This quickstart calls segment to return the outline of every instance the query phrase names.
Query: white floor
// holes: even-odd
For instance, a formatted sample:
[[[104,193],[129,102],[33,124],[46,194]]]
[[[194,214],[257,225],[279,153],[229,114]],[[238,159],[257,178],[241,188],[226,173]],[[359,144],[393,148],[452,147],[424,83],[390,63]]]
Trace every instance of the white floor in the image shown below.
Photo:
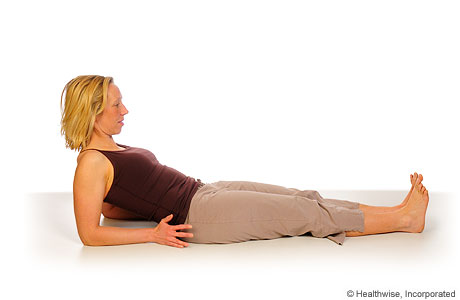
[[[50,298],[60,298],[65,292],[66,298],[91,299],[90,295],[124,299],[138,297],[157,300],[159,296],[204,299],[228,299],[256,297],[274,299],[288,296],[306,298],[313,297],[320,299],[347,299],[347,290],[361,290],[398,291],[403,294],[405,290],[418,291],[450,291],[459,287],[458,281],[452,275],[458,272],[459,267],[456,211],[458,207],[454,194],[432,192],[427,215],[425,231],[421,234],[396,233],[352,238],[347,238],[341,247],[331,241],[307,236],[245,242],[236,244],[217,245],[190,244],[189,248],[181,249],[151,243],[119,246],[87,247],[82,245],[76,231],[71,193],[26,194],[24,205],[26,210],[25,231],[25,246],[22,261],[22,275],[27,283],[19,292],[43,292]],[[323,197],[350,200],[372,205],[393,205],[399,203],[407,192],[399,191],[320,191]],[[119,221],[101,218],[102,226],[139,227],[156,226],[153,222],[131,221]]]

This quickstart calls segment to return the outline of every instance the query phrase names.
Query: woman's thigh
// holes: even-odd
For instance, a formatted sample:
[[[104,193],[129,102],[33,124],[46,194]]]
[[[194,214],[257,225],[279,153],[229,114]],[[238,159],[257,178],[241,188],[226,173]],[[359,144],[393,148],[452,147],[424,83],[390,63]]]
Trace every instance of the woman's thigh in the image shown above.
[[[269,184],[250,181],[219,181],[212,184],[229,190],[236,190],[253,191],[283,195],[289,195],[305,197],[306,198],[316,200],[323,203],[323,202],[347,208],[355,208],[360,205],[356,202],[345,200],[332,199],[328,198],[323,198],[319,192],[315,190],[302,190],[294,188],[290,188],[278,185]]]
[[[222,188],[225,188],[229,190],[237,190],[254,191],[266,193],[270,193],[282,195],[294,195],[301,196],[317,200],[322,198],[318,192],[314,190],[301,190],[294,188],[290,188],[278,185],[269,184],[250,181],[220,181],[212,183]]]
[[[285,236],[295,236],[310,232],[315,236],[322,237],[343,231],[344,227],[356,228],[356,211],[347,212],[349,209],[337,209],[334,205],[322,204],[315,200],[297,195],[291,195],[261,192],[259,191],[231,189],[224,183],[220,185],[213,183],[200,194],[192,200],[186,222],[194,227],[186,232],[194,232],[194,238],[184,238],[185,241],[199,243],[231,243],[257,239],[270,239]],[[350,221],[350,212],[352,220]]]

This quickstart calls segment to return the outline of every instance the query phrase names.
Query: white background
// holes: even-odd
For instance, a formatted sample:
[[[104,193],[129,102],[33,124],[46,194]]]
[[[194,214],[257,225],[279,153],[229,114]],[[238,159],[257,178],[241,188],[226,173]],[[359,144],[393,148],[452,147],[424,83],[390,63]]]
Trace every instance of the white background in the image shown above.
[[[405,190],[409,188],[409,174],[415,171],[424,174],[427,189],[434,192],[454,192],[458,185],[458,112],[460,69],[460,5],[455,1],[244,1],[60,1],[28,1],[0,2],[1,47],[0,51],[2,120],[1,159],[4,195],[2,201],[6,220],[14,220],[24,192],[71,192],[77,153],[65,148],[60,132],[60,96],[65,83],[79,75],[96,74],[114,77],[129,111],[121,135],[114,137],[118,143],[150,149],[162,163],[205,182],[224,180],[249,180],[307,189]],[[5,232],[10,233],[12,257],[19,258],[16,230],[10,223]]]

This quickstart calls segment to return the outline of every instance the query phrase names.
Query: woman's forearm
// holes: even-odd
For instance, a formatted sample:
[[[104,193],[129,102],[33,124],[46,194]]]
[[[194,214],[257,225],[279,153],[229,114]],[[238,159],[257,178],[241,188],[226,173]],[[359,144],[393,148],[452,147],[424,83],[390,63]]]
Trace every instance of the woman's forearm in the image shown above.
[[[84,245],[89,246],[119,245],[152,242],[156,241],[154,228],[124,228],[105,226],[99,226],[90,233],[87,237],[81,239]]]

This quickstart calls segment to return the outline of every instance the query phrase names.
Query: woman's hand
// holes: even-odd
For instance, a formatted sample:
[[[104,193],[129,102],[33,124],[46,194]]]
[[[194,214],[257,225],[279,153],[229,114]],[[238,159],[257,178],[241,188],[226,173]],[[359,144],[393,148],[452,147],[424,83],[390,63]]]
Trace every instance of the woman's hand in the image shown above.
[[[179,232],[175,232],[178,230],[188,229],[192,228],[192,225],[183,224],[177,225],[171,225],[167,224],[173,217],[172,213],[161,220],[159,224],[154,228],[155,242],[163,245],[167,245],[176,247],[180,248],[187,247],[189,244],[176,238],[177,237],[193,237],[193,233]]]

